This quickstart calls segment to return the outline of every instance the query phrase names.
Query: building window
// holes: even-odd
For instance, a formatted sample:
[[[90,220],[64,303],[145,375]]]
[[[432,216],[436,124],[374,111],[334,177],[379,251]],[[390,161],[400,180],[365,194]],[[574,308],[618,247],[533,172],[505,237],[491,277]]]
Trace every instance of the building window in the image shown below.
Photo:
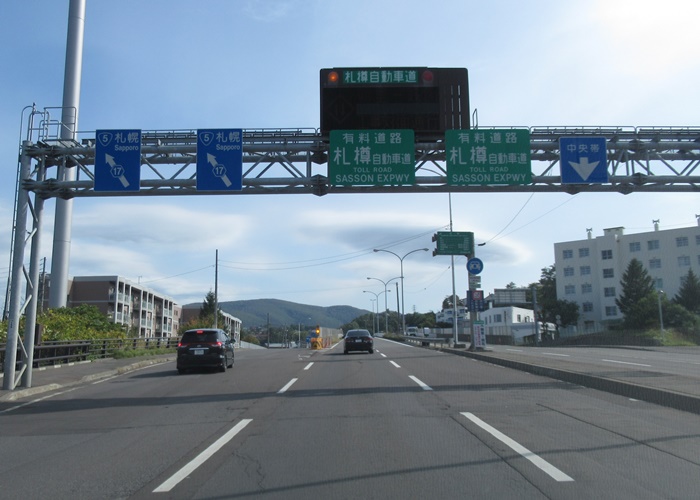
[[[610,268],[606,268],[608,269],[603,269],[603,278],[614,278],[614,269]]]
[[[574,268],[572,267],[565,267],[564,270],[564,276],[566,277],[570,277],[574,276]]]
[[[575,294],[575,285],[566,285],[565,288],[565,294],[567,295],[571,295]]]
[[[690,266],[690,257],[688,256],[679,256],[678,259],[678,266],[681,267],[686,267]]]
[[[696,238],[696,245],[700,245],[700,235],[696,235],[695,240]]]
[[[657,250],[661,247],[660,246],[659,240],[650,240],[648,241],[647,242],[648,250]]]
[[[582,294],[591,293],[592,293],[592,285],[590,284],[582,284],[581,286],[581,290]]]
[[[630,242],[629,245],[629,251],[632,252],[637,252],[641,251],[641,246],[640,242]]]
[[[650,259],[649,264],[649,268],[652,269],[659,269],[662,267],[661,264],[661,260],[657,258],[653,259]]]
[[[494,323],[500,323],[504,320],[502,320],[502,316],[501,314],[498,314],[494,315]]]
[[[679,247],[684,247],[689,245],[689,242],[688,237],[677,237],[676,240],[676,246]]]
[[[654,288],[657,290],[663,290],[663,279],[661,278],[657,278],[653,280]]]
[[[601,254],[602,260],[609,260],[613,258],[612,251],[613,250],[602,250]]]
[[[617,316],[617,307],[615,306],[606,306],[605,309],[605,315],[608,317]]]
[[[583,312],[592,312],[593,310],[593,304],[590,302],[584,302],[582,305]]]
[[[615,297],[616,293],[615,294],[616,290],[615,287],[605,287],[604,290],[604,296],[607,297]]]
[[[580,273],[582,276],[591,274],[591,267],[589,266],[581,266],[580,269]]]
[[[587,247],[585,248],[580,248],[578,254],[579,252],[579,258],[588,257],[589,255],[589,248]]]
[[[563,259],[569,259],[573,258],[573,250],[569,249],[565,249],[567,250],[563,250]]]

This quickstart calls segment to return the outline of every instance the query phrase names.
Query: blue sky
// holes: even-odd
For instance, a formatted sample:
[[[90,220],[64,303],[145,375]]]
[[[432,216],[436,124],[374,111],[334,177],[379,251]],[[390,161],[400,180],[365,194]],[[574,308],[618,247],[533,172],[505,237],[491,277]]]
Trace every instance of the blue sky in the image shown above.
[[[87,0],[79,128],[82,137],[94,137],[95,129],[192,130],[199,128],[315,128],[319,126],[318,69],[330,67],[387,66],[466,67],[469,71],[471,108],[478,110],[479,126],[698,126],[700,67],[698,59],[700,4],[692,1],[603,0],[537,1],[436,1],[215,0]],[[371,250],[383,247],[402,255],[414,249],[434,246],[430,235],[449,224],[449,203],[447,194],[218,196],[77,199],[74,204],[70,275],[120,275],[174,297],[178,303],[200,302],[214,284],[214,255],[218,248],[220,301],[274,298],[322,306],[346,304],[367,309],[383,285],[369,276],[386,281],[401,274],[397,257]],[[696,225],[698,194],[460,194],[452,195],[452,215],[455,231],[473,231],[485,267],[481,281],[486,292],[513,282],[523,286],[538,280],[542,269],[554,263],[553,243],[586,238],[586,227],[597,237],[605,228],[624,226],[627,233],[650,231],[656,218],[664,229]],[[21,111],[33,102],[40,108],[61,106],[69,0],[7,0],[0,4],[0,152],[4,181],[0,186],[0,284],[3,291],[7,281]],[[420,252],[404,260],[406,311],[434,312],[452,291],[450,259]],[[42,254],[50,270],[54,201],[47,203]],[[457,295],[463,296],[468,285],[464,257],[455,262]],[[395,310],[396,297],[392,286],[388,303]]]

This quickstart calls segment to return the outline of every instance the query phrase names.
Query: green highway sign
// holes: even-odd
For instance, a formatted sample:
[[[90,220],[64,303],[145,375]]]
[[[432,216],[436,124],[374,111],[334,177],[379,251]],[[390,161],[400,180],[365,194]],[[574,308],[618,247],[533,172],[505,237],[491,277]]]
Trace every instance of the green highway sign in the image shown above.
[[[432,240],[437,242],[437,247],[433,254],[434,255],[473,255],[474,251],[474,232],[437,232]]]
[[[328,169],[330,185],[338,186],[375,185],[415,185],[415,151],[413,130],[331,130],[330,135]]]
[[[507,185],[528,184],[532,182],[530,147],[530,135],[528,129],[477,129],[475,130],[446,130],[445,135],[447,175],[449,185],[459,186],[466,185]]]

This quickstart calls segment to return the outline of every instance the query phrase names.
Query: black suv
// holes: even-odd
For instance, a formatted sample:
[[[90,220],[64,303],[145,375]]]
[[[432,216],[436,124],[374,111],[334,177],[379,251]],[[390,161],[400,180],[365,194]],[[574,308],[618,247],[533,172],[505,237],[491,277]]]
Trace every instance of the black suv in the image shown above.
[[[224,373],[227,367],[232,369],[234,362],[234,354],[233,345],[228,335],[222,329],[193,329],[185,332],[178,345],[177,352],[177,369],[180,374],[191,368],[217,368]]]

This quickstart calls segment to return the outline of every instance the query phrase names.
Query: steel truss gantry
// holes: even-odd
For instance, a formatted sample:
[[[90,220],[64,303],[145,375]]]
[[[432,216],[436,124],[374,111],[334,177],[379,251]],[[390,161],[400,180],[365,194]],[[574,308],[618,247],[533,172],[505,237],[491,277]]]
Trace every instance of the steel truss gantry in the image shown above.
[[[142,133],[140,190],[121,193],[94,192],[94,170],[95,138],[88,138],[76,143],[47,138],[25,146],[22,152],[37,162],[34,177],[22,180],[22,187],[44,198],[58,197],[69,198],[108,196],[148,196],[278,194],[393,193],[462,192],[615,192],[626,194],[634,192],[695,192],[700,186],[700,128],[563,127],[559,128],[530,128],[532,169],[532,183],[523,185],[492,185],[448,186],[444,142],[439,140],[417,141],[415,148],[415,185],[395,186],[329,186],[327,173],[328,143],[315,129],[244,130],[243,147],[243,187],[242,191],[196,191],[196,131],[155,131]],[[559,138],[582,137],[605,137],[607,144],[609,182],[604,184],[562,184],[559,172]],[[51,171],[51,167],[60,165],[78,168],[78,177],[76,181],[63,182],[48,175],[37,176],[39,170]]]
[[[41,119],[36,130],[30,126],[27,138],[21,145],[11,261],[11,273],[8,285],[9,318],[4,381],[4,389],[14,390],[21,376],[24,387],[30,387],[36,319],[40,231],[44,200],[51,198],[71,199],[88,197],[217,195],[312,194],[319,196],[344,193],[537,192],[615,192],[625,194],[636,192],[698,192],[700,188],[700,127],[637,128],[633,127],[530,127],[530,145],[532,164],[532,183],[523,185],[488,185],[450,186],[447,182],[444,142],[438,138],[418,138],[415,147],[416,184],[401,186],[333,186],[329,184],[327,171],[328,141],[315,129],[245,129],[243,136],[243,174],[241,191],[196,191],[196,131],[142,131],[140,191],[96,192],[94,186],[95,136],[69,142],[50,130],[60,130],[62,126],[50,120],[48,111],[41,113],[34,111]],[[602,184],[562,184],[559,172],[559,141],[560,137],[602,137],[606,139],[609,182]],[[25,332],[23,341],[19,343],[22,353],[19,377],[15,373],[15,364],[9,361],[17,356],[19,318],[25,314]],[[75,180],[65,181],[58,178],[58,167],[77,168]],[[24,268],[25,248],[31,242],[30,270]],[[32,229],[27,231],[31,219]]]

